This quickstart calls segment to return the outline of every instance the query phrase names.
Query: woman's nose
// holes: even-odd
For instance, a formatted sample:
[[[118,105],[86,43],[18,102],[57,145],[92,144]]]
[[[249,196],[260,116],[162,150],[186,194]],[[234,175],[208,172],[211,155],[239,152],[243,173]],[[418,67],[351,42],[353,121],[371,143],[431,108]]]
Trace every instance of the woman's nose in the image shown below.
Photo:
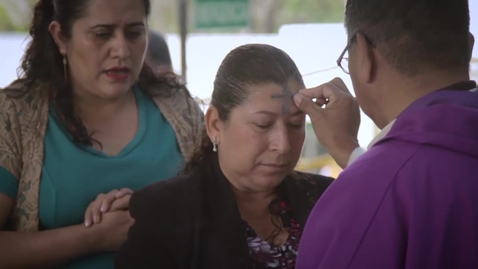
[[[289,152],[291,148],[290,144],[288,131],[284,128],[286,130],[279,130],[274,133],[271,143],[271,149],[275,151],[277,151],[282,154],[288,153]]]
[[[119,34],[121,35],[117,35],[115,39],[112,51],[113,56],[122,59],[128,58],[130,55],[130,50],[128,44],[128,42],[123,34]]]

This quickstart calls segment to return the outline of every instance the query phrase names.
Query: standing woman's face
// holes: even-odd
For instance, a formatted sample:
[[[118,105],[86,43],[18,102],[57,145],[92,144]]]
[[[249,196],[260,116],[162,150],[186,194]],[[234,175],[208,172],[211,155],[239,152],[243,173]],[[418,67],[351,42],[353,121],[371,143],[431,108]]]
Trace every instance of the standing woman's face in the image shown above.
[[[127,93],[138,79],[144,60],[148,42],[147,17],[143,0],[89,0],[84,15],[73,24],[70,39],[66,40],[61,35],[61,25],[53,23],[50,27],[50,31],[59,47],[61,53],[67,57],[69,72],[69,78],[72,83],[75,97],[84,98],[101,102],[115,101]]]

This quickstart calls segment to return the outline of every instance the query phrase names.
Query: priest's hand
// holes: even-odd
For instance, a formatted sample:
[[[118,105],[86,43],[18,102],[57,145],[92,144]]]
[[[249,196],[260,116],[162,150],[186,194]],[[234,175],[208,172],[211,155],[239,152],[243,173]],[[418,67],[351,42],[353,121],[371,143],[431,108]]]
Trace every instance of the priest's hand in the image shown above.
[[[315,133],[320,143],[326,148],[329,153],[342,168],[346,167],[349,159],[353,150],[359,146],[357,136],[360,123],[360,110],[357,101],[350,93],[343,81],[339,78],[336,78],[331,81],[316,87],[302,90],[294,96],[294,101],[297,106],[310,117]]]

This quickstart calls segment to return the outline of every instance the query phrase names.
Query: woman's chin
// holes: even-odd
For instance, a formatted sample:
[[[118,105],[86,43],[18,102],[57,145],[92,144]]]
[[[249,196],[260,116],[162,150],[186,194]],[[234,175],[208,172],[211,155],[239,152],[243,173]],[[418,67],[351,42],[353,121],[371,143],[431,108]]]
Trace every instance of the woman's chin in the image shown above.
[[[101,95],[103,99],[115,101],[113,100],[119,100],[130,92],[132,88],[132,85],[126,84],[124,85],[111,85],[108,87],[103,87],[101,90]]]
[[[259,178],[255,180],[254,184],[258,189],[267,190],[273,189],[277,187],[284,179],[287,175],[288,174],[277,174],[273,175],[264,175]]]

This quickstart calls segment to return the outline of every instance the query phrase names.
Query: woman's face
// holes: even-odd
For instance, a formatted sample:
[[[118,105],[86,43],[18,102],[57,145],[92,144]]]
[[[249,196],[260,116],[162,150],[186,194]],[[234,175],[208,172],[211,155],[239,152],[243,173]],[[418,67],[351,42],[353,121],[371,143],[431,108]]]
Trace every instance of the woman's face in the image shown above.
[[[219,161],[222,171],[235,187],[242,190],[256,192],[267,191],[275,187],[283,180],[285,176],[291,173],[296,165],[300,156],[305,136],[305,115],[293,104],[292,95],[304,87],[294,81],[290,81],[287,85],[267,84],[249,88],[250,95],[244,103],[232,110],[228,121],[224,123],[217,119],[217,114],[212,107],[207,116],[208,132],[213,141],[217,135]],[[216,125],[215,120],[219,121]]]
[[[147,33],[146,14],[143,0],[88,0],[87,9],[83,17],[73,23],[71,38],[67,40],[61,37],[58,24],[55,28],[54,23],[49,27],[62,54],[66,54],[70,73],[70,77],[76,97],[94,99],[101,101],[114,101],[125,94],[137,80],[143,64],[148,41]]]

